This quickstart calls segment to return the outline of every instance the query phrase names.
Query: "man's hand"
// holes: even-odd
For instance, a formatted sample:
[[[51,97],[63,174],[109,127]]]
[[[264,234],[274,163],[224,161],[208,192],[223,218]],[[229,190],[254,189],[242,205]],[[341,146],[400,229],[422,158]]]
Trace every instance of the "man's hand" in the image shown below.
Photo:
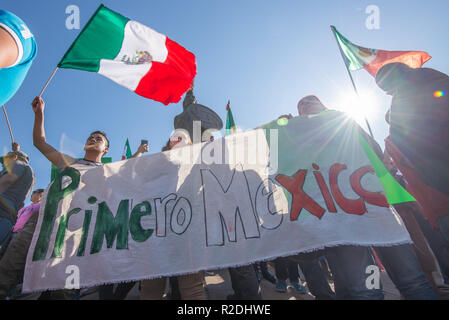
[[[20,151],[20,147],[19,143],[15,142],[13,142],[12,145],[12,150],[15,151]]]
[[[31,104],[34,112],[37,114],[43,114],[45,106],[45,102],[43,100],[40,96],[36,96],[38,97],[35,97]]]
[[[142,154],[147,152],[149,151],[149,147],[148,144],[143,144],[139,146],[138,151],[138,152]]]
[[[134,158],[139,157],[144,153],[145,153],[149,151],[149,147],[148,144],[141,144],[138,148],[137,152],[130,158]]]

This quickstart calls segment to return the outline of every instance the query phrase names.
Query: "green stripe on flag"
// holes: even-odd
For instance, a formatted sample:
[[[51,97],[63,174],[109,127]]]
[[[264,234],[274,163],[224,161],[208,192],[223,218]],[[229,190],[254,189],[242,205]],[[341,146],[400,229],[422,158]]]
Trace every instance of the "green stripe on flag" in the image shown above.
[[[407,202],[417,201],[416,199],[406,191],[406,189],[402,187],[390,173],[376,154],[372,149],[366,140],[359,134],[359,140],[366,154],[369,159],[376,174],[383,186],[388,203],[391,205]]]
[[[94,72],[98,72],[101,59],[107,59],[111,60],[115,59],[121,49],[124,37],[124,29],[129,19],[109,9],[102,5],[100,6],[80,33],[77,38],[66,53],[58,65],[59,68],[71,68]]]
[[[343,53],[344,59],[345,57],[345,62],[349,69],[353,71],[359,70],[364,68],[363,63],[358,59],[357,54],[358,49],[357,46],[352,43],[341,34],[337,31],[335,27],[332,27],[338,43]]]

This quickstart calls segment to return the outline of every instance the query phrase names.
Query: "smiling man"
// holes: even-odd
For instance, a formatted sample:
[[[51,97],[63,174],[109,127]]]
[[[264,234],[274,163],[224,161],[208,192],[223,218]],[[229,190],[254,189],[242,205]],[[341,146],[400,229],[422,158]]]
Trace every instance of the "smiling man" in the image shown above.
[[[51,162],[61,170],[67,167],[76,166],[76,170],[83,171],[103,165],[101,161],[102,157],[109,151],[109,141],[105,133],[101,131],[95,131],[89,135],[84,147],[85,153],[83,159],[79,160],[60,152],[47,143],[44,126],[44,111],[45,103],[41,97],[36,97],[31,104],[35,113],[35,119],[33,133],[33,142],[36,148]],[[13,285],[20,281],[24,271],[27,253],[33,237],[39,215],[35,214],[28,219],[21,232],[14,238],[0,263],[0,299],[5,298]],[[62,300],[74,299],[77,293],[76,290],[57,290],[51,292],[50,296],[52,300]],[[148,145],[145,144],[140,146],[138,150],[132,157],[137,157],[148,151]]]
[[[109,150],[109,142],[104,132],[100,131],[95,131],[91,133],[86,142],[84,148],[85,154],[83,160],[78,160],[68,155],[61,153],[49,144],[47,144],[44,126],[44,113],[45,103],[41,97],[36,97],[32,103],[33,110],[35,113],[35,119],[33,131],[33,144],[47,159],[60,169],[62,169],[76,163],[91,166],[102,166],[101,159]]]

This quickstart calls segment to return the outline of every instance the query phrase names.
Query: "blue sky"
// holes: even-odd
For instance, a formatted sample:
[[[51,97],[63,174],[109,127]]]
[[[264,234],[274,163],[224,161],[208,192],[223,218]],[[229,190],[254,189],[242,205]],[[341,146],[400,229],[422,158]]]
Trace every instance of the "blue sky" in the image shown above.
[[[383,0],[306,1],[298,0],[166,0],[162,1],[136,0],[131,2],[114,0],[57,0],[23,1],[3,0],[0,8],[13,12],[24,20],[34,35],[38,44],[38,54],[22,87],[6,106],[15,139],[29,155],[37,178],[37,187],[45,188],[50,180],[50,164],[32,144],[32,132],[34,116],[30,103],[40,91],[61,58],[80,31],[66,29],[66,6],[77,5],[80,10],[81,29],[101,3],[131,19],[136,20],[166,35],[196,55],[198,73],[195,79],[195,92],[198,102],[212,108],[225,120],[226,116],[225,105],[230,98],[236,124],[243,129],[250,129],[288,113],[296,114],[296,101],[308,94],[316,94],[328,107],[343,110],[349,97],[353,95],[353,89],[329,25],[333,25],[352,42],[367,47],[388,50],[420,50],[428,52],[433,58],[425,66],[449,73],[447,32],[449,28],[449,0],[431,0],[426,2],[410,0],[387,1]],[[99,129],[107,132],[112,147],[108,155],[115,161],[120,160],[126,139],[129,138],[133,153],[143,138],[150,141],[150,153],[159,152],[173,130],[173,118],[182,111],[182,102],[168,106],[139,96],[99,75],[83,71],[63,69],[58,71],[44,94],[47,141],[56,148],[76,157],[83,156],[83,145],[90,132]],[[366,107],[370,123],[376,139],[381,145],[389,130],[383,118],[391,100],[376,86],[372,77],[362,70],[353,73],[358,88],[369,100]],[[368,16],[364,11],[369,4],[380,8],[380,30],[368,30],[364,24]],[[11,148],[10,135],[2,112],[0,118],[0,150],[3,154]]]

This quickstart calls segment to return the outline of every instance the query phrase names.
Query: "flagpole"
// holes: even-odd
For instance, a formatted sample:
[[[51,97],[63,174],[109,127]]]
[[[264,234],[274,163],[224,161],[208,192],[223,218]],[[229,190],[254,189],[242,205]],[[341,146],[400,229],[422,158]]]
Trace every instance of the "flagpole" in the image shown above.
[[[60,68],[56,67],[44,86],[38,96],[41,97],[43,93],[47,87],[54,76],[56,72],[56,71]]]
[[[7,123],[9,130],[11,138],[12,143],[14,143],[14,140],[10,124],[6,111],[4,104],[2,107],[3,108],[3,112],[4,112]]]
[[[331,25],[330,27],[337,43],[337,45],[339,49],[347,71],[354,89],[357,96],[360,98],[360,96],[356,87],[354,80],[350,71],[345,61],[344,54],[343,52],[336,36],[335,27]],[[371,127],[366,117],[366,115],[364,115],[365,121],[368,128],[370,134],[373,139],[374,139],[374,136],[372,132]]]

